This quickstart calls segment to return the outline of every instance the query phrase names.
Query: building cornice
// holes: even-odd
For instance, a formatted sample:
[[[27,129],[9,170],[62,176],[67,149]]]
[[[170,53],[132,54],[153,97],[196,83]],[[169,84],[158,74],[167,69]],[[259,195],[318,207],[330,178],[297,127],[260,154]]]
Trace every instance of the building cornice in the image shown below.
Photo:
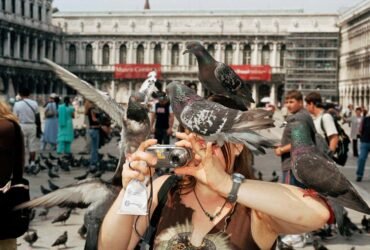
[[[343,26],[352,20],[364,14],[369,11],[370,11],[370,1],[366,0],[363,1],[351,8],[350,8],[344,12],[339,15],[338,24],[339,26]]]

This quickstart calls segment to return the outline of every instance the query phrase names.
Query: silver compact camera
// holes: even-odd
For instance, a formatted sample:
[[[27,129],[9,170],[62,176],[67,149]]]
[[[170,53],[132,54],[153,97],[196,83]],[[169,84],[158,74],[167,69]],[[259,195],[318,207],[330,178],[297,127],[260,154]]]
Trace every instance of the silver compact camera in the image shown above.
[[[185,166],[191,161],[193,157],[192,152],[188,149],[184,147],[178,147],[174,145],[156,145],[150,147],[146,149],[146,152],[152,153],[156,156],[158,160],[156,166],[153,167],[157,168],[173,168]]]

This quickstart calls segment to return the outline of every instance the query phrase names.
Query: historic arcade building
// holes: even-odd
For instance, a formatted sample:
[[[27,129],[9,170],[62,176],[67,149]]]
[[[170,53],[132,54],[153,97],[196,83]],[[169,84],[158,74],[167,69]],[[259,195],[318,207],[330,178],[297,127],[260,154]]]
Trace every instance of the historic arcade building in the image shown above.
[[[42,64],[41,60],[45,57],[60,63],[62,58],[62,30],[56,26],[52,25],[52,0],[0,0],[0,98],[4,99],[15,96],[20,86],[28,86],[37,98],[43,98],[45,93],[56,92],[62,92],[63,85],[53,74],[46,65]]]
[[[188,54],[182,54],[188,41],[201,41],[216,60],[232,65],[243,65],[251,67],[262,65],[270,67],[269,77],[245,80],[258,104],[264,98],[277,105],[281,104],[284,91],[291,89],[299,89],[306,93],[313,90],[319,90],[327,98],[335,101],[338,97],[337,88],[339,32],[336,14],[307,14],[300,10],[294,11],[250,11],[246,10],[230,11],[156,11],[147,9],[143,11],[72,13],[53,13],[52,0],[0,0],[0,92],[3,98],[14,97],[21,85],[29,86],[38,99],[43,99],[48,93],[55,92],[62,95],[74,93],[61,82],[41,61],[44,56],[64,66],[98,88],[108,91],[118,102],[125,103],[131,92],[139,87],[144,79],[122,78],[115,78],[115,66],[131,64],[142,65],[153,64],[160,65],[160,81],[164,86],[174,80],[195,86],[200,95],[205,93],[197,77],[198,66],[195,58]]]
[[[160,64],[161,76],[160,81],[165,85],[174,80],[195,85],[200,94],[205,93],[197,77],[198,66],[194,57],[188,54],[182,54],[188,41],[201,41],[207,49],[217,60],[233,65],[271,65],[271,78],[246,81],[250,88],[257,103],[264,97],[269,98],[272,103],[279,104],[283,96],[286,77],[289,77],[288,89],[297,88],[307,92],[319,88],[327,98],[336,100],[337,96],[337,59],[339,30],[336,25],[338,16],[334,14],[306,14],[301,11],[284,11],[262,12],[234,11],[162,11],[144,10],[139,11],[84,13],[54,13],[52,22],[63,30],[63,63],[67,68],[92,84],[109,92],[120,102],[125,103],[131,92],[138,88],[143,79],[115,79],[114,74],[115,64]],[[307,60],[303,63],[298,63],[303,58]],[[288,71],[289,66],[292,71]]]
[[[338,23],[341,28],[341,48],[340,63],[339,86],[340,102],[345,106],[352,104],[356,107],[363,107],[369,110],[370,106],[370,1],[364,1],[341,15]]]

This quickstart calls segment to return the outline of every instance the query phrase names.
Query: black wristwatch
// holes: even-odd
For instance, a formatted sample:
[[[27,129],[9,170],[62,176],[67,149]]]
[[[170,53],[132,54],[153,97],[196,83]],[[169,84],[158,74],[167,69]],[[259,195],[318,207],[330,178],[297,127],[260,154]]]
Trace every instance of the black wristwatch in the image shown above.
[[[241,184],[245,181],[245,177],[242,174],[238,173],[233,173],[231,177],[233,182],[231,191],[230,192],[227,197],[227,200],[231,203],[235,203],[237,199],[237,194]]]

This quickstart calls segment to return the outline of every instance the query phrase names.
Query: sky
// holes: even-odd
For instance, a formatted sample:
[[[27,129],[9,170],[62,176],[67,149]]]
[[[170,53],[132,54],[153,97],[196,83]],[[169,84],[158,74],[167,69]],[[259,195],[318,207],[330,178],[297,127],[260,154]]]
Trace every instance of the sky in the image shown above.
[[[351,7],[363,1],[370,1],[368,0],[149,0],[151,9],[154,10],[244,10],[252,10],[303,9],[308,13],[335,13],[349,7]],[[142,10],[144,5],[145,0],[54,0],[53,5],[61,11],[114,11],[137,10]]]

